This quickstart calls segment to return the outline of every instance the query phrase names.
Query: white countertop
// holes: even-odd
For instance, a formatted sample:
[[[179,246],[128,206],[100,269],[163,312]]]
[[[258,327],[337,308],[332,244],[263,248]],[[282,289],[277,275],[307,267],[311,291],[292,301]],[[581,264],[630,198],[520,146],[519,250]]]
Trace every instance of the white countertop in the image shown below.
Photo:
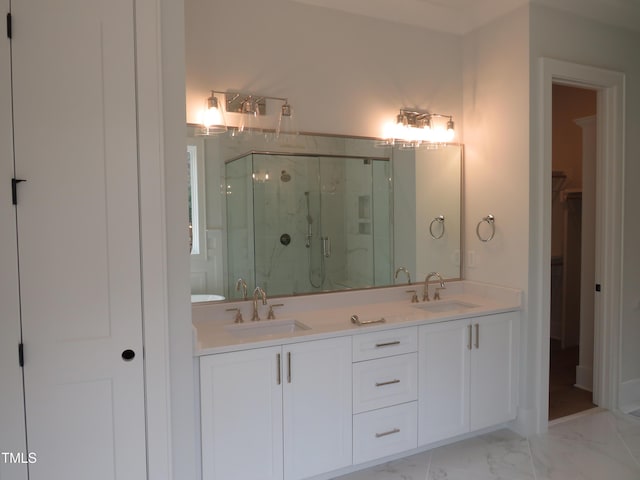
[[[250,320],[253,307],[252,301],[196,304],[192,305],[194,330],[195,356],[205,355],[349,335],[479,316],[517,310],[522,308],[522,291],[511,288],[465,281],[447,282],[446,289],[441,292],[441,300],[412,304],[407,290],[418,289],[418,297],[422,297],[422,284],[404,285],[390,288],[340,292],[274,299],[268,303],[281,303],[285,305],[275,309],[276,320],[294,319],[310,328],[287,333],[248,336],[233,334],[234,312],[225,311],[231,308],[240,308],[248,328],[257,323]],[[464,309],[438,312],[422,310],[418,307],[437,308],[453,302],[474,305]],[[360,326],[352,323],[350,319],[355,313],[361,321],[385,319],[385,323],[378,323]],[[259,302],[261,320],[260,324],[265,325],[273,320],[266,320],[268,308]],[[435,288],[430,285],[430,295]]]

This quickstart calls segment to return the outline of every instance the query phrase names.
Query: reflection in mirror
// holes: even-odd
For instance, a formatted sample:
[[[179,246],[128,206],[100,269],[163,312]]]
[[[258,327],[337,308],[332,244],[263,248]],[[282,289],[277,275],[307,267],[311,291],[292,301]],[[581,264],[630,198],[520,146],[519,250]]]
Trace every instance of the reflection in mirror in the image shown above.
[[[227,286],[233,286],[239,277],[253,285],[260,285],[273,296],[390,285],[392,272],[392,246],[390,158],[263,152],[255,151],[225,163],[227,236]],[[227,289],[227,298],[232,298],[234,292]]]
[[[393,156],[394,198],[396,245],[394,263],[398,266],[406,266],[418,282],[423,281],[428,273],[433,271],[438,272],[446,279],[461,278],[461,240],[462,210],[462,146],[449,146],[439,149],[414,149],[410,150],[394,149]]]
[[[406,266],[415,281],[423,281],[425,274],[436,269],[447,279],[460,278],[461,198],[462,147],[457,145],[435,150],[405,150],[376,147],[375,139],[322,135],[300,134],[294,142],[283,143],[270,136],[233,137],[229,135],[203,138],[190,135],[188,141],[189,158],[203,159],[195,164],[197,178],[206,184],[198,192],[201,237],[199,253],[191,254],[191,279],[192,301],[243,299],[243,289],[235,290],[239,278],[246,282],[250,292],[258,285],[266,289],[269,297],[393,285],[396,268]],[[400,276],[395,282],[404,283],[407,276]]]

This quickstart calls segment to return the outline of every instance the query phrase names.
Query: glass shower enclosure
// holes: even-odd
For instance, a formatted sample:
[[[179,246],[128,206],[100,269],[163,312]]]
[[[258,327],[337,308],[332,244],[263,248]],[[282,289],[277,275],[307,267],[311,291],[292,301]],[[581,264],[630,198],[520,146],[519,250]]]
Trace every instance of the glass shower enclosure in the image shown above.
[[[288,295],[393,284],[393,225],[391,163],[388,158],[263,152],[255,151],[225,162],[227,242],[227,298],[241,298],[235,287],[238,278],[243,278],[251,290],[260,285],[271,296]]]

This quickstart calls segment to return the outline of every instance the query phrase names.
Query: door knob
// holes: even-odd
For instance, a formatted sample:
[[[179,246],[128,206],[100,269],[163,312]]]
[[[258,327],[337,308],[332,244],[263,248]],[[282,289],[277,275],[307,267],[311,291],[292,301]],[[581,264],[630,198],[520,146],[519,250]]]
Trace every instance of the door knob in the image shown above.
[[[127,349],[123,351],[121,357],[122,355],[123,360],[127,361],[131,361],[135,356],[135,352],[134,351],[130,349]]]

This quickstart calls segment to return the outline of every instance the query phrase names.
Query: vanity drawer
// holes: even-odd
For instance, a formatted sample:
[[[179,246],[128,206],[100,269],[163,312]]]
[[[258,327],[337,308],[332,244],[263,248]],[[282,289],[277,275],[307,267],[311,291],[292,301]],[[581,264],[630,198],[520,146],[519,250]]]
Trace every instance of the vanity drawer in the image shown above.
[[[354,414],[416,400],[417,396],[417,353],[411,353],[402,355],[372,360],[353,364],[353,410]]]
[[[395,406],[355,415],[353,419],[354,449],[353,454],[354,465],[360,463],[409,450],[417,447],[417,401]]]
[[[417,338],[418,332],[417,327],[408,327],[356,335],[353,336],[353,361],[356,362],[413,352],[417,352]]]

